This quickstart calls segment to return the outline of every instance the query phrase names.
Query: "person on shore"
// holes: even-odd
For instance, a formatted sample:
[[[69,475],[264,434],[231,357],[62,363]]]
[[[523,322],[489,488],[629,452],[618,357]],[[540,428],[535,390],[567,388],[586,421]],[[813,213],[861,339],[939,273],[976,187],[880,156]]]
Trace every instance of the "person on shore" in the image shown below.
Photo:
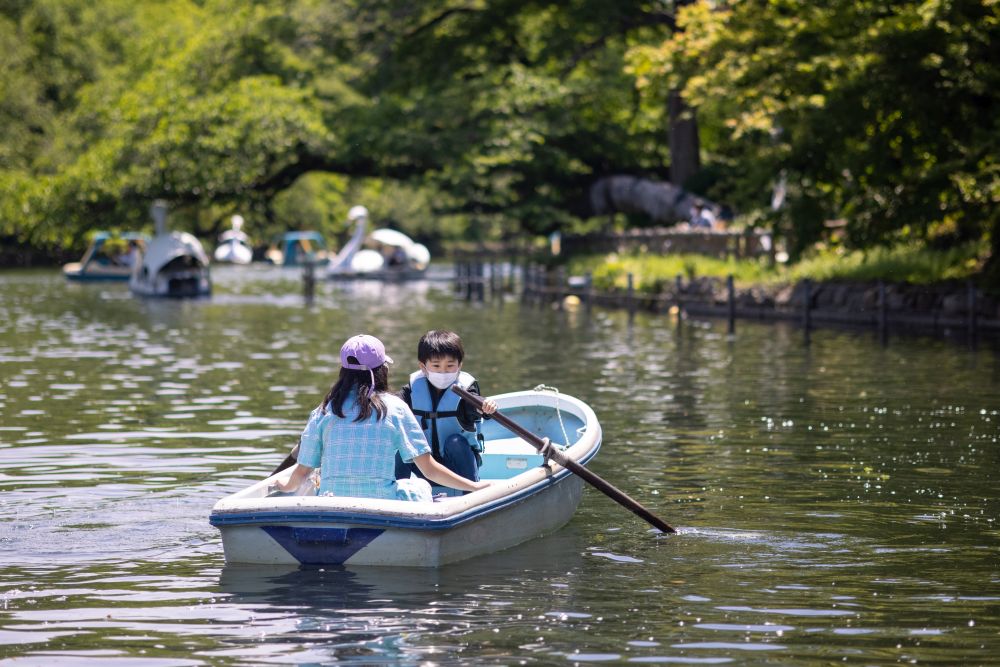
[[[479,382],[471,375],[463,371],[464,349],[461,338],[457,333],[446,330],[431,330],[419,339],[417,353],[419,369],[411,374],[408,384],[401,389],[400,396],[417,417],[436,460],[457,474],[478,481],[483,447],[481,424],[484,415],[488,416],[497,410],[497,403],[488,397],[484,400],[482,412],[450,390],[453,383],[475,395],[480,395]],[[421,472],[397,458],[396,473],[399,479]]]
[[[346,340],[340,351],[341,368],[338,378],[318,407],[313,410],[301,437],[296,464],[287,482],[275,484],[275,490],[283,492],[295,491],[317,466],[321,469],[318,495],[329,495],[424,501],[433,500],[429,480],[440,485],[464,491],[474,491],[487,487],[488,483],[459,476],[435,460],[419,423],[403,401],[388,391],[388,365],[392,363],[381,341],[370,335],[358,335]],[[423,478],[396,479],[394,467],[396,455],[419,470]]]
[[[701,202],[696,202],[692,207],[690,214],[690,225],[692,229],[711,229],[714,221],[714,216],[710,210]]]

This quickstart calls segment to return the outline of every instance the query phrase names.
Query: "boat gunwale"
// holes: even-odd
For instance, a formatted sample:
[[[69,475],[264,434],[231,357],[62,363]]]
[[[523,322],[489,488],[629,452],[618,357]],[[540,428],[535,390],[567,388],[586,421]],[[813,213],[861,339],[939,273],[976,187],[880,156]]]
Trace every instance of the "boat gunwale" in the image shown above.
[[[279,523],[313,523],[336,524],[345,523],[354,526],[371,526],[425,530],[441,530],[450,529],[524,501],[548,488],[560,483],[573,474],[568,470],[562,467],[558,471],[549,473],[541,480],[516,492],[503,495],[491,501],[473,506],[458,513],[436,518],[395,514],[385,514],[367,513],[363,510],[332,509],[328,510],[319,509],[298,511],[282,509],[251,511],[213,512],[209,519],[210,524],[217,527],[260,525]],[[600,445],[599,441],[589,455],[578,460],[583,465],[598,452]]]

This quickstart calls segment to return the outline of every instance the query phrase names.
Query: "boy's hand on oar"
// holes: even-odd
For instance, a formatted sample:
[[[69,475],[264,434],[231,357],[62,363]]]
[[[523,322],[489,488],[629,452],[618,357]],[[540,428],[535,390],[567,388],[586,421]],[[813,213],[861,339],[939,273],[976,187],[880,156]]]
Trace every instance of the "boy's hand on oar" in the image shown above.
[[[489,415],[494,413],[498,410],[498,405],[494,399],[490,398],[484,398],[482,404],[480,408],[481,413]]]

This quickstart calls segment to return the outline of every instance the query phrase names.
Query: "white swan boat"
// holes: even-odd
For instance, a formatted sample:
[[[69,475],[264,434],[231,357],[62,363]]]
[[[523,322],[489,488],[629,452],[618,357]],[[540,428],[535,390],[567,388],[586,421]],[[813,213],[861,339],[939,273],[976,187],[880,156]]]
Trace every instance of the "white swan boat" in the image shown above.
[[[432,502],[419,502],[315,495],[315,487],[308,481],[293,495],[267,496],[267,487],[291,474],[291,467],[219,501],[211,512],[210,523],[220,529],[227,563],[306,565],[330,564],[434,567],[501,550],[555,530],[569,521],[581,499],[583,480],[561,466],[542,457],[533,446],[491,419],[482,427],[486,440],[480,477],[494,482],[489,488],[459,496],[444,497]],[[494,396],[503,414],[539,436],[549,438],[569,458],[583,465],[597,454],[601,443],[601,428],[592,409],[578,399],[548,390],[531,390]]]
[[[369,214],[365,206],[355,206],[349,211],[348,220],[356,225],[351,238],[327,267],[327,277],[332,280],[369,279],[384,280],[407,280],[422,277],[430,264],[430,252],[424,245],[416,242],[401,232],[388,228],[379,228],[367,233]]]
[[[215,262],[242,265],[251,264],[253,254],[248,235],[241,230],[245,219],[239,215],[233,215],[231,219],[231,228],[220,235],[219,244],[214,251],[213,258]]]
[[[207,296],[212,292],[208,257],[199,240],[190,233],[169,231],[166,223],[167,207],[165,202],[159,200],[150,207],[156,230],[154,238],[138,253],[129,281],[130,290],[137,295],[156,297],[190,297]]]

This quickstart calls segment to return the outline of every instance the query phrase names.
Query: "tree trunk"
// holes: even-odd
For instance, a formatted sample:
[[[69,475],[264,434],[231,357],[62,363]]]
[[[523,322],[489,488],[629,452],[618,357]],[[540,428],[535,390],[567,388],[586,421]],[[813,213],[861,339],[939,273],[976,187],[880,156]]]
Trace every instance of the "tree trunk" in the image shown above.
[[[686,105],[679,90],[674,89],[669,92],[668,99],[670,166],[670,181],[679,187],[684,187],[687,181],[700,170],[700,149],[697,122],[694,110]]]

